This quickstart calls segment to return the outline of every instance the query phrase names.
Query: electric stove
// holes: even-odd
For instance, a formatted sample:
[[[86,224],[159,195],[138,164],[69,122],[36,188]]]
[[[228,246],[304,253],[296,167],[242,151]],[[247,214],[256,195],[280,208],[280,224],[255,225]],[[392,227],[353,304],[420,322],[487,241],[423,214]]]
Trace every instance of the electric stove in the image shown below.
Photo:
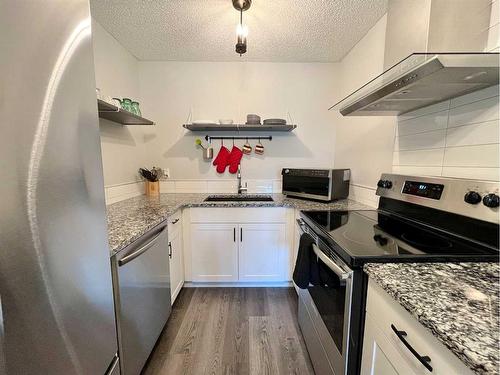
[[[383,174],[377,185],[377,194],[380,198],[377,210],[333,211],[302,211],[298,222],[301,232],[309,234],[314,240],[312,248],[316,256],[311,258],[317,263],[320,270],[320,282],[316,280],[304,289],[298,288],[299,299],[298,316],[300,326],[316,372],[324,374],[358,374],[360,369],[367,283],[367,276],[362,269],[363,264],[371,262],[499,262],[499,184],[491,182],[443,178],[420,177]]]

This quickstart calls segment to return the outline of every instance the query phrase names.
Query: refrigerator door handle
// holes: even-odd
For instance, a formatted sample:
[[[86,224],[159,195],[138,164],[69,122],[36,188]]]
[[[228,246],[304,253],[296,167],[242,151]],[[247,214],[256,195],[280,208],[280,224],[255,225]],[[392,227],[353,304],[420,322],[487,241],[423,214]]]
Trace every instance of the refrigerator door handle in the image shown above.
[[[128,263],[136,258],[145,252],[154,245],[154,244],[157,239],[167,228],[166,225],[164,228],[149,241],[138,249],[132,253],[124,257],[118,261],[118,266],[122,266]]]

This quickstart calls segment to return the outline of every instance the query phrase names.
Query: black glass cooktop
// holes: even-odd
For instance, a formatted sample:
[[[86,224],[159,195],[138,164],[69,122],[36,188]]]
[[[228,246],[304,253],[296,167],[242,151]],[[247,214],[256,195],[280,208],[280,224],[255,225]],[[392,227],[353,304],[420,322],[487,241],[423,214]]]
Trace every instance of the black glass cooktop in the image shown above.
[[[328,244],[351,266],[361,265],[366,262],[441,261],[498,261],[499,252],[497,248],[485,245],[422,225],[407,221],[390,214],[375,210],[373,211],[306,211],[301,213],[306,222],[321,239]]]

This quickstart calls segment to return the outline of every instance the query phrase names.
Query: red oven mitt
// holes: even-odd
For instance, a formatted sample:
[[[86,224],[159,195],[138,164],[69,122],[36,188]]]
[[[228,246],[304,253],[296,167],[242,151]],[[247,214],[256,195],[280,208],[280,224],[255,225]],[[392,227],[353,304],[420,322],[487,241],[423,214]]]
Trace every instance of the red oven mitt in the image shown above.
[[[239,165],[243,155],[243,153],[238,147],[234,146],[233,147],[229,156],[229,162],[228,160],[229,167],[229,171],[232,175],[236,173],[238,169],[238,165]]]
[[[228,149],[224,146],[222,145],[216,157],[213,162],[213,165],[216,166],[216,171],[219,173],[224,173],[226,168],[229,164],[229,159],[230,153]]]

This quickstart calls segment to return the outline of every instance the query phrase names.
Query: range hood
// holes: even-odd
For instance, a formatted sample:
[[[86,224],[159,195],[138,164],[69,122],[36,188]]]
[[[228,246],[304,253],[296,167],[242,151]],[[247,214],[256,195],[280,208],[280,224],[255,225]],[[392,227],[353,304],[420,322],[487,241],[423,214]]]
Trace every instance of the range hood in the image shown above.
[[[400,115],[413,110],[488,87],[499,84],[499,53],[414,53],[390,68],[330,108],[338,111],[345,116],[383,116]]]

